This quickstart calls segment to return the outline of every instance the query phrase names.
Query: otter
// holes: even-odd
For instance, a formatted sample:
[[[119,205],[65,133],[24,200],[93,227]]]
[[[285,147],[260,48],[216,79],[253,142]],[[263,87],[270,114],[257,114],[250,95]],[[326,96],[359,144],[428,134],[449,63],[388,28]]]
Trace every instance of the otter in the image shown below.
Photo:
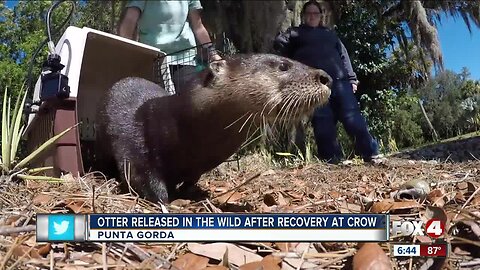
[[[143,78],[129,77],[120,80],[112,86],[99,103],[96,120],[96,144],[97,164],[110,165],[110,174],[125,181],[124,161],[129,160],[131,174],[130,185],[140,195],[150,201],[168,203],[175,192],[176,187],[183,182],[185,186],[194,185],[203,174],[213,169],[236,152],[256,128],[266,123],[272,124],[290,122],[312,114],[315,107],[325,104],[330,96],[331,77],[322,70],[314,69],[291,59],[271,54],[254,54],[246,55],[238,54],[217,62],[213,62],[172,96],[160,86]]]

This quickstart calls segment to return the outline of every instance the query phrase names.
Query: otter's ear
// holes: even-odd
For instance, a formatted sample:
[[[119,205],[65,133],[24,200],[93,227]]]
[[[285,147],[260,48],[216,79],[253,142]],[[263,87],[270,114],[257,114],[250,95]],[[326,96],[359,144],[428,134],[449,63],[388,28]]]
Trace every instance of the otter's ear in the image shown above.
[[[222,61],[215,61],[210,63],[209,66],[210,69],[214,76],[217,77],[217,76],[225,74],[227,71],[227,64],[225,60],[220,60]]]

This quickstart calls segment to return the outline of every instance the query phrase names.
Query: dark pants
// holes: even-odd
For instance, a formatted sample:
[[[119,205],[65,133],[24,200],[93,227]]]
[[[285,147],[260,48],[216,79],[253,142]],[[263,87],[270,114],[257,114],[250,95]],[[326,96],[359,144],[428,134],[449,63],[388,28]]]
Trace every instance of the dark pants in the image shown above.
[[[332,92],[330,98],[329,103],[322,107],[317,108],[314,113],[312,118],[312,122],[316,144],[318,149],[318,155],[319,159],[327,161],[331,163],[338,163],[343,157],[342,150],[337,138],[337,132],[336,125],[339,120],[342,123],[348,135],[354,139],[356,152],[360,154],[365,161],[370,161],[372,156],[378,154],[378,145],[376,141],[369,132],[366,121],[360,111],[359,105],[352,89],[351,82],[337,80],[332,83]]]

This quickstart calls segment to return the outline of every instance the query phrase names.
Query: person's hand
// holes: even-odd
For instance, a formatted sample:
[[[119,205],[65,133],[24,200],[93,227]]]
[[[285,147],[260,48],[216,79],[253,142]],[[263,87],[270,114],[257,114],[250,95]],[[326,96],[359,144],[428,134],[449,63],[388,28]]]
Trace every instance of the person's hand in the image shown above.
[[[352,88],[354,93],[357,91],[357,84],[352,84]]]
[[[211,62],[218,61],[226,61],[216,53],[214,53],[215,54],[212,54],[210,62],[211,60]]]

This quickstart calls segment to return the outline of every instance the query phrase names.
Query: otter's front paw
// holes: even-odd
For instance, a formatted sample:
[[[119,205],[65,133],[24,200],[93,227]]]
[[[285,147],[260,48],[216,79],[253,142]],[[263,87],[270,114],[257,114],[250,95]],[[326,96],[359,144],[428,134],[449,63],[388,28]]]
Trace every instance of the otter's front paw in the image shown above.
[[[153,183],[151,183],[151,187],[154,198],[155,201],[158,202],[166,204],[170,203],[169,196],[169,195],[166,184],[162,181],[156,181]]]
[[[197,201],[202,200],[206,198],[208,198],[209,195],[208,191],[205,191],[195,184],[184,184],[182,185],[176,189],[172,195],[172,200],[179,199],[189,199]]]

